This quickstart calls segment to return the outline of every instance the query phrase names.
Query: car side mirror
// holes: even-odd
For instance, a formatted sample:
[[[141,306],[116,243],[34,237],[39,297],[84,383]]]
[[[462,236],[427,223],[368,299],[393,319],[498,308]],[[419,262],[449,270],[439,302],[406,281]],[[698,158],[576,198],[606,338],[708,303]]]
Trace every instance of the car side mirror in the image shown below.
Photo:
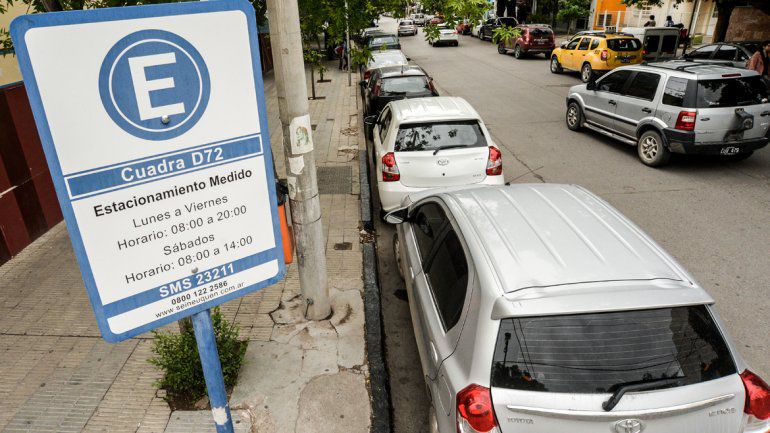
[[[560,48],[564,49],[568,46],[566,45],[568,44],[564,43],[560,45]]]
[[[596,81],[592,80],[586,83],[586,89],[591,91],[595,91],[597,87],[596,85]]]
[[[376,122],[377,116],[375,115],[370,115],[365,117],[364,118],[364,125],[372,127]]]
[[[402,209],[397,209],[386,214],[384,218],[385,222],[392,224],[400,224],[408,221],[408,208],[400,208]]]
[[[365,137],[370,140],[373,140],[373,129],[377,119],[377,115],[372,115],[364,117],[364,127]]]
[[[360,82],[358,83],[361,88],[364,88],[366,86],[367,82],[364,80],[360,80],[362,81],[358,81]]]
[[[411,61],[411,58],[410,57],[406,57],[407,62],[408,61]]]

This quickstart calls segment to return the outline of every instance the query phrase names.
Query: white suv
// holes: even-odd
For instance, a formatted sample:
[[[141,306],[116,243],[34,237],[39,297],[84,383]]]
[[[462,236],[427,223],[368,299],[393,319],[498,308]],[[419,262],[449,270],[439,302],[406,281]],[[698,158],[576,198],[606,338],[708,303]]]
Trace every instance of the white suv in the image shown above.
[[[386,212],[398,207],[406,195],[431,188],[474,184],[503,185],[502,154],[492,141],[489,133],[478,113],[461,97],[431,97],[400,100],[390,102],[377,117],[369,116],[365,120],[369,137],[373,140],[372,158],[382,210]]]

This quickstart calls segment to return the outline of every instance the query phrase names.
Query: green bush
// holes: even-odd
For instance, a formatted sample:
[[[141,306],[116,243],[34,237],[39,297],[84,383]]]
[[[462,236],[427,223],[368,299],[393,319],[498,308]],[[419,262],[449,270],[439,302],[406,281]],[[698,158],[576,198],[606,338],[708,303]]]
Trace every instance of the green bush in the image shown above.
[[[163,377],[157,382],[157,386],[166,390],[169,399],[174,400],[180,399],[184,401],[193,402],[206,394],[206,386],[191,320],[182,320],[180,333],[166,333],[153,331],[154,338],[152,351],[157,355],[147,361],[160,368],[164,373]],[[239,341],[239,327],[225,320],[218,308],[214,308],[211,313],[219,357],[221,362],[225,385],[229,388],[235,385],[247,346],[247,341]]]

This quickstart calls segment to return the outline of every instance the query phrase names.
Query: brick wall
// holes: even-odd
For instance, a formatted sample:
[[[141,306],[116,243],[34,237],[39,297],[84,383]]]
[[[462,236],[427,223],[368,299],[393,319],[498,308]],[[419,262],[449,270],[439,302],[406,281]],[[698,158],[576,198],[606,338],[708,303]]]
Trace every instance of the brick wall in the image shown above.
[[[729,25],[726,36],[726,41],[746,41],[750,40],[757,41],[770,40],[770,13],[755,7],[748,6],[744,7],[736,7],[731,15]]]
[[[5,262],[50,228],[62,220],[62,215],[31,111],[24,85],[20,83],[0,88],[0,263]]]

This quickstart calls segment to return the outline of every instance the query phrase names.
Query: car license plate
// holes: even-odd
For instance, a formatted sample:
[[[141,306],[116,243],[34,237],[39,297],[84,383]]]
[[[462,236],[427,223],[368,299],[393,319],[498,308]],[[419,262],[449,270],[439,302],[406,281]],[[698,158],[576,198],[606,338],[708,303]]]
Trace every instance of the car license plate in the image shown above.
[[[537,39],[536,38],[535,43],[539,44],[543,44],[547,42],[547,40],[543,39]]]
[[[738,147],[732,146],[729,146],[721,148],[720,153],[722,155],[734,155],[739,153],[740,152],[740,148]]]
[[[630,63],[631,58],[620,58],[620,62],[623,63]]]

